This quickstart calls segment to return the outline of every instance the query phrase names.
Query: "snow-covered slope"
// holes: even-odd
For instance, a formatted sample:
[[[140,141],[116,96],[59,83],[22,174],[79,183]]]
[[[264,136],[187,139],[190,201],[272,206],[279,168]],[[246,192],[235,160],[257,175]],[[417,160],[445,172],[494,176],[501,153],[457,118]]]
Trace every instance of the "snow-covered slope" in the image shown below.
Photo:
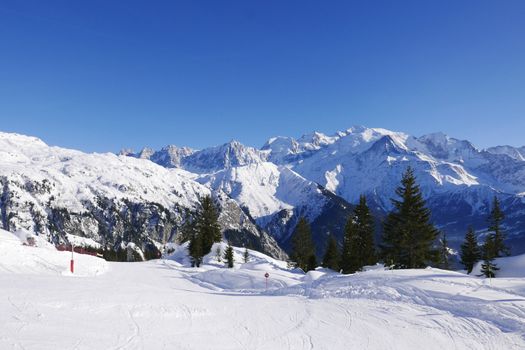
[[[70,275],[69,267],[71,256],[70,252],[57,251],[56,248],[45,240],[35,236],[36,244],[34,247],[21,244],[25,241],[25,231],[20,231],[15,234],[0,229],[0,269],[0,273],[18,275],[18,274],[53,275]],[[76,262],[76,271],[75,276],[95,276],[105,273],[108,269],[108,263],[103,259],[88,255],[75,254],[74,258]]]
[[[176,258],[138,263],[107,263],[96,258],[77,256],[77,267],[94,272],[101,262],[108,265],[102,274],[69,275],[60,273],[68,267],[68,254],[42,248],[22,247],[15,237],[0,230],[0,248],[10,259],[0,256],[0,349],[228,349],[331,349],[410,350],[473,349],[516,350],[525,348],[525,282],[523,278],[498,278],[491,281],[454,272],[435,269],[385,271],[379,268],[352,275],[340,275],[320,268],[307,274],[286,268],[287,264],[250,250],[248,263],[241,262],[242,249],[235,248],[236,264],[234,269],[227,269],[210,254],[201,268],[189,268],[186,261]],[[15,263],[31,261],[32,269],[14,268]],[[269,273],[267,284],[264,274]]]
[[[314,238],[321,243],[318,247],[318,255],[322,254],[327,233],[331,232],[342,239],[342,229],[352,208],[350,204],[324,189],[314,182],[305,179],[287,167],[279,166],[269,162],[257,162],[245,166],[231,167],[209,174],[200,175],[196,180],[215,191],[221,191],[226,193],[243,207],[258,224],[273,235],[283,247],[289,248],[289,240],[297,221],[299,217],[304,216],[310,221],[313,228]]]
[[[306,180],[301,176],[285,167],[280,167],[268,162],[263,162],[236,167],[227,168],[217,172],[199,177],[197,181],[215,190],[221,190],[228,194],[243,206],[247,208],[251,216],[257,219],[262,223],[272,215],[284,209],[292,209],[296,207],[303,207],[313,212],[305,213],[308,217],[315,218],[326,200],[316,183]],[[317,207],[308,207],[308,203],[316,202]]]
[[[502,154],[507,155],[512,158],[521,161],[525,161],[525,146],[518,148],[510,146],[494,146],[496,147],[491,147],[486,150],[490,153],[497,154]]]
[[[193,208],[201,196],[211,193],[209,189],[193,180],[194,175],[180,169],[167,169],[147,160],[111,154],[87,154],[77,151],[48,146],[39,139],[15,134],[0,133],[0,185],[1,190],[0,203],[2,227],[10,231],[24,229],[46,235],[54,242],[67,240],[67,234],[89,237],[107,247],[112,247],[123,242],[134,242],[141,245],[143,249],[152,249],[157,244],[174,239],[186,208]],[[250,241],[256,246],[279,257],[283,256],[273,239],[256,227],[234,201],[218,193],[213,193],[221,207],[221,225],[231,233],[240,231],[242,236],[251,235]]]

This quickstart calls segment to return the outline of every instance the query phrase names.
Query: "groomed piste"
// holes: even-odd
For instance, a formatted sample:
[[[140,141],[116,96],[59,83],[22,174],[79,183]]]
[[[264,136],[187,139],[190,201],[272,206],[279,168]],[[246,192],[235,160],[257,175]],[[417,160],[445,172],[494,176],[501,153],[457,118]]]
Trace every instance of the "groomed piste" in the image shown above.
[[[68,273],[70,253],[57,251],[45,242],[37,240],[37,247],[24,246],[17,235],[0,230],[0,349],[255,349],[525,349],[525,282],[523,278],[525,262],[524,256],[501,259],[498,263],[503,277],[490,280],[457,272],[434,269],[410,270],[386,270],[381,266],[370,267],[367,271],[349,275],[342,275],[322,269],[306,273],[288,268],[286,262],[276,260],[251,250],[248,263],[243,263],[243,249],[235,248],[235,267],[229,270],[210,253],[201,268],[190,268],[183,245],[165,259],[133,263],[116,263],[85,255],[75,255],[75,274]],[[270,276],[266,284],[264,273]]]

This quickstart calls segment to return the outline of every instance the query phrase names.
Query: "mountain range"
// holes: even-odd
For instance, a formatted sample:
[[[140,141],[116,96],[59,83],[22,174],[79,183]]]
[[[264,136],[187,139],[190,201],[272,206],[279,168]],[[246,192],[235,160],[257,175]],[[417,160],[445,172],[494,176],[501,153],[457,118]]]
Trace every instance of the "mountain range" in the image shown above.
[[[357,126],[331,135],[316,132],[299,137],[272,137],[259,150],[234,141],[200,150],[170,145],[158,150],[145,148],[139,152],[124,150],[118,154],[89,154],[47,145],[39,139],[15,134],[0,133],[0,179],[2,190],[0,201],[2,227],[9,230],[24,229],[47,235],[51,241],[67,240],[69,234],[88,237],[108,247],[133,242],[141,244],[144,249],[174,240],[184,217],[185,210],[194,208],[202,195],[212,194],[219,206],[221,226],[226,237],[238,245],[248,245],[281,259],[290,248],[290,236],[299,217],[304,216],[310,221],[318,255],[322,254],[327,236],[332,234],[341,241],[345,223],[360,195],[365,194],[377,219],[379,236],[381,219],[392,207],[391,201],[405,169],[412,166],[432,214],[432,220],[445,233],[452,246],[457,248],[469,226],[474,226],[481,239],[486,232],[488,214],[494,196],[498,196],[506,213],[505,228],[513,254],[525,252],[525,147],[498,146],[486,149],[477,148],[469,142],[438,133],[417,137],[384,129]]]

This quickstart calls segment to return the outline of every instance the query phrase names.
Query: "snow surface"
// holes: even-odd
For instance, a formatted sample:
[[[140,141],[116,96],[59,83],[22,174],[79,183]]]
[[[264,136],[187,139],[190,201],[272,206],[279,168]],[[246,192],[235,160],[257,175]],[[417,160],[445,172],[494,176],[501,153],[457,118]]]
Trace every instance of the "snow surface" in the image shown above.
[[[235,248],[236,266],[232,269],[224,269],[211,252],[202,268],[188,268],[183,247],[178,247],[168,259],[139,263],[109,263],[94,257],[77,255],[77,269],[93,272],[73,275],[63,274],[69,264],[69,254],[45,247],[24,247],[15,235],[0,230],[0,308],[0,349],[333,349],[523,349],[525,345],[525,280],[521,278],[498,278],[491,281],[459,273],[434,269],[394,271],[385,271],[379,266],[369,271],[352,275],[342,275],[321,269],[305,274],[298,270],[288,270],[285,263],[250,250],[249,263],[241,263],[243,250]],[[267,271],[270,276],[267,290],[263,276]]]

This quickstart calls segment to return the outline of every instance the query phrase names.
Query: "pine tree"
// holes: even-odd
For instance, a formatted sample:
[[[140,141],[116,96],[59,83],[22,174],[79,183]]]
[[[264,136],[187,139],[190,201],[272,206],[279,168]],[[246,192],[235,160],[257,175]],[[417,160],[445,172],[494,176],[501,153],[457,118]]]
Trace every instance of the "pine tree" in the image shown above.
[[[188,247],[188,251],[190,256],[191,262],[192,267],[200,267],[202,260],[204,253],[203,255],[202,245],[202,241],[199,235],[195,232],[194,232],[190,240]]]
[[[304,271],[308,271],[312,269],[312,265],[316,265],[315,256],[315,249],[314,244],[312,240],[311,232],[309,224],[305,218],[301,217],[298,222],[292,236],[292,252],[291,257],[295,262],[297,267],[301,268]]]
[[[400,199],[392,199],[394,210],[388,214],[387,218],[384,224],[382,249],[384,261],[389,262],[391,261],[396,268],[421,268],[439,260],[439,255],[437,250],[433,249],[433,245],[437,237],[439,232],[430,222],[431,212],[426,206],[412,169],[409,167],[403,175],[400,187],[396,188],[396,193]]]
[[[469,275],[472,271],[474,266],[481,258],[481,251],[479,246],[477,240],[475,233],[472,227],[469,228],[465,236],[464,242],[461,246],[460,256],[461,260],[461,265],[462,263],[465,267]]]
[[[233,248],[229,242],[228,245],[225,251],[224,255],[224,259],[227,267],[229,268],[233,268],[234,266],[234,255]]]
[[[374,237],[374,225],[373,218],[371,214],[364,195],[360,195],[359,203],[354,210],[354,222],[356,226],[358,241],[358,265],[360,265],[360,269],[366,265],[373,265],[377,262],[375,250]]]
[[[505,238],[506,238],[501,226],[502,222],[504,219],[504,215],[500,207],[500,202],[498,198],[494,196],[493,203],[493,207],[490,213],[489,220],[489,232],[492,232],[493,237],[494,251],[495,257],[509,256],[510,252],[508,248],[504,242]]]
[[[244,263],[247,263],[249,260],[249,253],[247,248],[245,248],[243,256]]]
[[[340,256],[339,251],[336,240],[332,235],[330,235],[327,244],[327,248],[323,258],[322,265],[323,267],[331,269],[335,271],[339,271],[339,264]]]
[[[359,203],[355,208],[352,216],[349,218],[345,227],[345,233],[343,243],[343,250],[341,258],[341,268],[345,274],[355,272],[361,270],[366,265],[372,265],[377,263],[374,242],[374,228],[373,219],[366,201],[366,197],[361,194]]]
[[[217,261],[220,262],[222,261],[222,254],[221,247],[219,244],[216,249],[216,253],[215,251]]]
[[[195,225],[194,213],[193,213],[188,209],[185,210],[183,225],[182,223],[182,225],[179,231],[179,234],[177,238],[177,239],[180,245],[181,244],[188,241],[194,236],[196,228]]]
[[[496,255],[496,246],[494,238],[494,235],[491,234],[486,237],[486,240],[483,246],[483,262],[481,266],[481,272],[485,277],[492,278],[496,277],[496,273],[499,269],[494,262]]]
[[[440,242],[440,260],[439,267],[446,270],[450,269],[450,256],[447,238],[445,233],[443,233]]]
[[[349,217],[345,226],[345,232],[343,242],[343,247],[340,266],[344,274],[353,273],[357,271],[362,267],[359,261],[359,246],[358,241],[359,239],[358,234],[357,227],[354,221],[354,216]]]
[[[202,244],[202,249],[203,255],[208,254],[211,250],[213,243],[221,241],[221,234],[220,227],[218,223],[218,215],[217,210],[211,196],[206,196],[201,199],[200,207],[197,212],[195,225],[198,237],[200,237]]]
[[[318,265],[317,263],[317,259],[315,255],[316,254],[311,254],[308,258],[307,262],[307,266],[306,271],[308,271],[315,270],[316,269]]]

